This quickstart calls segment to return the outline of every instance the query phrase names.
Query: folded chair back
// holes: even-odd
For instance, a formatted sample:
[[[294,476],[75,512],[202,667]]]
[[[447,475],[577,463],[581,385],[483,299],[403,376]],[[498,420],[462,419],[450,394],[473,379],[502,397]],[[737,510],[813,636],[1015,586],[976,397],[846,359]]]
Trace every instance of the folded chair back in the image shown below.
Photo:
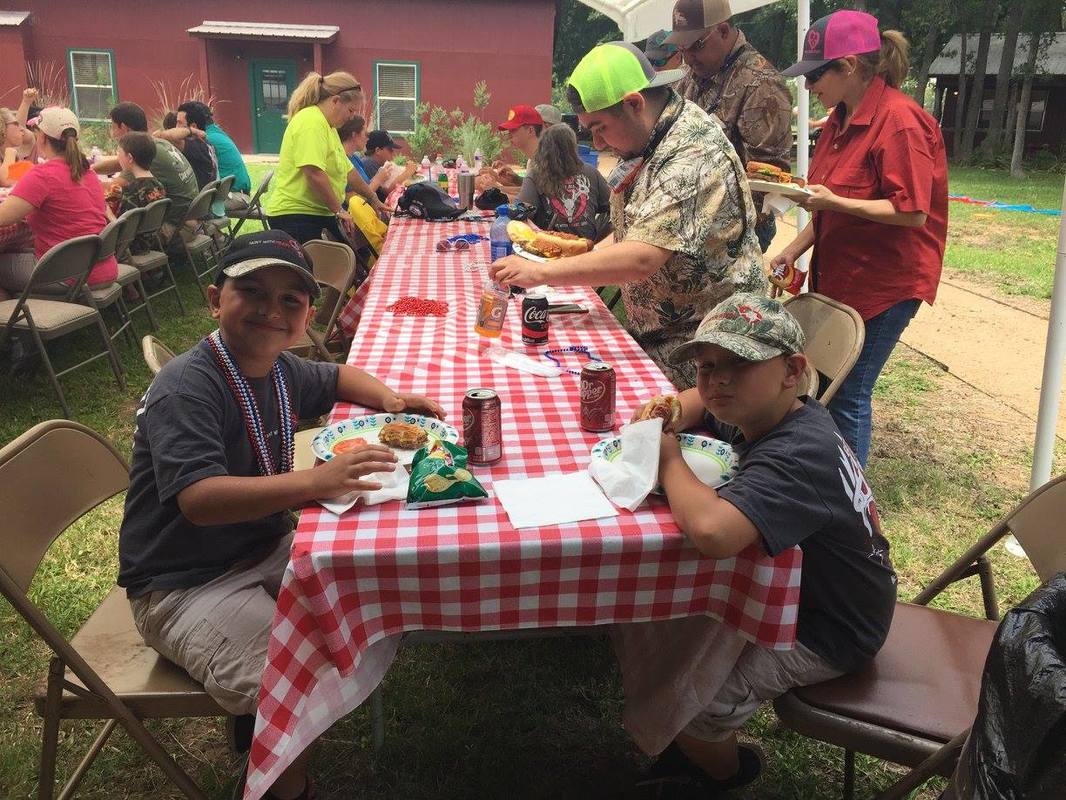
[[[831,400],[853,367],[863,347],[865,332],[863,320],[856,311],[849,306],[817,293],[806,293],[790,298],[785,305],[796,318],[805,334],[806,342],[805,354],[817,373],[825,377],[825,388],[815,397],[824,405]]]
[[[124,223],[120,226],[115,247],[115,254],[120,262],[128,255],[128,249],[137,235],[143,219],[147,212],[146,208],[133,208],[122,214],[115,222]]]
[[[231,175],[221,178],[217,183],[213,200],[213,204],[223,203],[227,200],[232,189],[235,179],[235,175]]]
[[[162,226],[166,216],[172,203],[171,198],[163,198],[153,202],[144,207],[145,213],[140,219],[140,224],[136,232],[137,235],[148,235],[157,233]]]
[[[77,297],[90,271],[97,262],[102,243],[100,235],[89,235],[73,238],[52,247],[41,257],[34,269],[27,287],[27,292],[32,293],[44,285],[72,281],[69,297]]]
[[[4,486],[3,519],[0,529],[0,568],[22,592],[26,591],[45,553],[58,536],[75,521],[101,503],[128,487],[128,467],[114,447],[97,433],[77,423],[64,420],[52,420],[36,425],[0,450],[0,486]],[[62,476],[62,486],[57,486],[57,476]]]
[[[157,375],[164,365],[175,357],[175,353],[171,350],[157,338],[151,335],[145,335],[142,340],[142,351],[144,359],[153,376]]]
[[[1004,520],[1005,525],[1015,536],[1022,545],[1030,561],[1042,581],[1046,581],[1059,572],[1066,571],[1066,538],[1062,533],[1063,522],[1066,518],[1066,475],[1062,475],[1048,482],[1034,492]]]
[[[100,249],[96,257],[99,262],[116,254],[118,242],[126,222],[121,217],[108,223],[101,231],[99,235],[101,240]]]
[[[324,325],[327,339],[332,332],[337,318],[346,300],[347,292],[354,279],[356,268],[355,252],[347,244],[322,240],[312,240],[305,243],[304,247],[312,262],[314,277],[319,284],[327,288],[320,299],[315,321]]]
[[[215,193],[215,187],[209,183],[192,201],[185,216],[185,221],[190,222],[197,222],[210,215],[211,207]]]

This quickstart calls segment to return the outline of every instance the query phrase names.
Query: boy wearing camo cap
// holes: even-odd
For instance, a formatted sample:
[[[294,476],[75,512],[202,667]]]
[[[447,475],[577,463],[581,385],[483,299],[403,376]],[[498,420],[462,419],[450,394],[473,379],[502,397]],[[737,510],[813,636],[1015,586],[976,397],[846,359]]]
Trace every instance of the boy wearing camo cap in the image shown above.
[[[737,293],[705,315],[692,338],[672,352],[672,360],[692,360],[697,368],[697,387],[680,393],[680,416],[662,437],[659,476],[677,524],[701,553],[710,558],[728,558],[753,545],[774,556],[797,544],[803,552],[796,648],[790,651],[772,651],[747,642],[721,688],[704,693],[695,685],[692,697],[713,697],[712,702],[696,713],[659,759],[643,785],[657,797],[705,797],[752,782],[762,769],[758,749],[738,744],[735,734],[763,703],[794,687],[820,682],[860,668],[876,655],[886,638],[896,601],[896,581],[873,497],[857,461],[824,408],[814,399],[798,393],[806,365],[804,332],[782,304],[758,294]],[[736,478],[716,490],[701,483],[683,459],[674,432],[702,425],[709,427],[712,436],[730,443],[740,458]]]

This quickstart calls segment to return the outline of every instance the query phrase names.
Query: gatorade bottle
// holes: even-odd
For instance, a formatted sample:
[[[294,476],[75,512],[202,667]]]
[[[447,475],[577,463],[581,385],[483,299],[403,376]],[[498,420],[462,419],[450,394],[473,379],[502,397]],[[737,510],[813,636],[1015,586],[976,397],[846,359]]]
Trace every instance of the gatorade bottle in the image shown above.
[[[510,221],[509,214],[509,209],[507,205],[501,205],[496,208],[497,219],[492,223],[490,230],[490,247],[491,261],[495,261],[501,258],[511,255],[513,251],[511,240],[507,232],[507,226]]]

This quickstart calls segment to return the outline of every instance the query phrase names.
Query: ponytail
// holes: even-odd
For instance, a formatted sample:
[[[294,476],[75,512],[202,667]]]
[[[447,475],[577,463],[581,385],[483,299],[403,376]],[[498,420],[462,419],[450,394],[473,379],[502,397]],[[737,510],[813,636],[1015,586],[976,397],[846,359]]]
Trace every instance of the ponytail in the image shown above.
[[[80,149],[77,133],[72,127],[64,130],[60,139],[56,139],[46,135],[45,138],[51,147],[66,163],[70,171],[71,178],[74,183],[79,183],[89,168],[88,161]]]
[[[866,78],[880,77],[891,87],[898,89],[906,78],[909,70],[909,43],[904,34],[896,30],[888,30],[881,33],[881,47],[880,51],[857,56],[860,68]]]
[[[298,112],[310,106],[315,105],[332,96],[340,96],[344,102],[353,102],[357,97],[362,98],[362,89],[358,81],[349,72],[337,71],[324,76],[312,70],[304,78],[290,96],[288,107],[288,115],[290,119]]]

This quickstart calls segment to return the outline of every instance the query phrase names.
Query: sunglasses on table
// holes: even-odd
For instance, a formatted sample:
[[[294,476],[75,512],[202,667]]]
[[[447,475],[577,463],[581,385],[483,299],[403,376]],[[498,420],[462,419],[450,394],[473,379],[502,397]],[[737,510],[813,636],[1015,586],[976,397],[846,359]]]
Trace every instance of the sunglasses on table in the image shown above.
[[[831,60],[819,67],[804,74],[804,77],[807,82],[813,84],[819,80],[834,66],[836,62],[835,60]]]

